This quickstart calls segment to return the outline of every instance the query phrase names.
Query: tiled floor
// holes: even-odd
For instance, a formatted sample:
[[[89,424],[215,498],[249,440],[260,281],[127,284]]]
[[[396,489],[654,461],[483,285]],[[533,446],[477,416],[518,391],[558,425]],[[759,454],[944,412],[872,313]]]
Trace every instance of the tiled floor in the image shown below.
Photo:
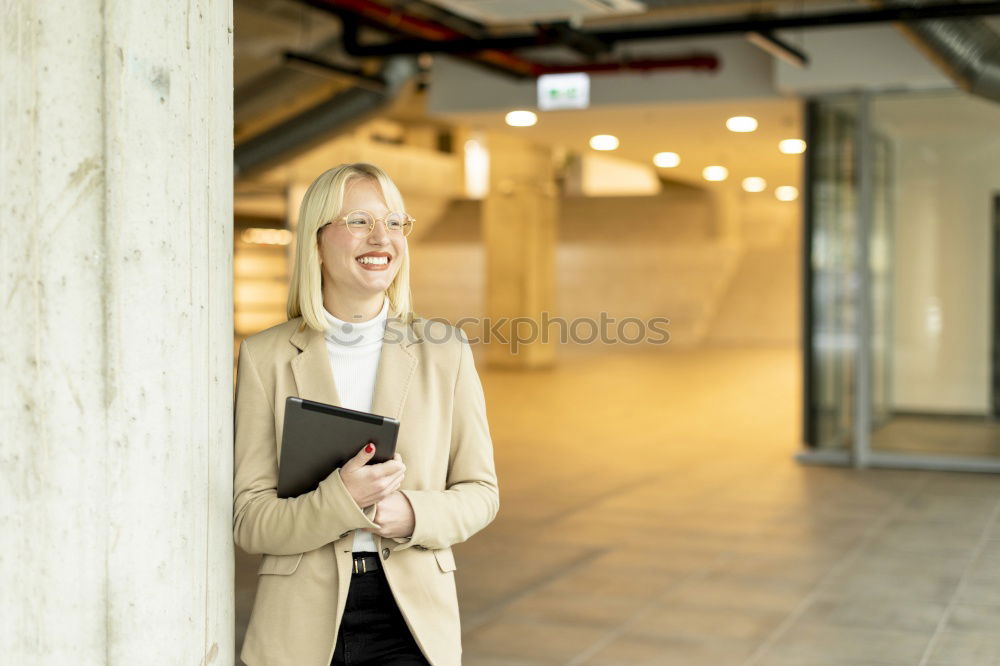
[[[501,487],[501,511],[493,525],[456,547],[466,666],[568,665],[805,666],[836,664],[954,666],[1000,665],[1000,476],[973,474],[807,467],[792,460],[800,442],[797,352],[791,349],[720,349],[629,354],[571,361],[550,372],[483,371]]]

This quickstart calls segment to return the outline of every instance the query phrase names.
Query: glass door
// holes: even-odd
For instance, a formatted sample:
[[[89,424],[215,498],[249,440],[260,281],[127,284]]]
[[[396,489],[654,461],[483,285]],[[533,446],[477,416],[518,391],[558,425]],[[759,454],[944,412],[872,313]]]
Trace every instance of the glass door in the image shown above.
[[[871,132],[886,138],[885,150],[875,151],[876,171],[884,173],[875,180],[876,202],[871,217],[871,279],[869,289],[872,305],[871,349],[885,355],[885,364],[873,357],[873,369],[884,367],[886,371],[872,401],[871,452],[883,462],[924,466],[993,469],[1000,458],[1000,428],[993,418],[991,383],[994,305],[993,266],[996,259],[993,238],[993,202],[1000,185],[1000,106],[961,91],[877,95],[871,101]]]
[[[992,323],[997,320],[998,238],[994,218],[1000,181],[1000,106],[957,90],[927,92],[871,93],[815,100],[809,104],[806,204],[805,430],[808,447],[800,459],[881,466],[1000,471],[1000,428],[994,419],[999,357]]]

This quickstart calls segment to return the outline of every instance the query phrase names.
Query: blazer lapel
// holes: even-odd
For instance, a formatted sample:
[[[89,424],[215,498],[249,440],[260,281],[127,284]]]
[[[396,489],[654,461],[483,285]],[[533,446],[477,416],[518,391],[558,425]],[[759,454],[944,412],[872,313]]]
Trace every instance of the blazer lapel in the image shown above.
[[[290,361],[291,368],[298,392],[298,397],[324,403],[342,406],[336,387],[323,333],[307,326],[296,328],[290,340],[301,352]]]
[[[420,337],[415,335],[414,329],[396,318],[388,317],[377,373],[371,412],[380,415],[400,419],[411,381],[418,363],[417,355],[410,349],[411,345],[422,341]]]
[[[388,317],[378,365],[371,412],[399,420],[419,358],[409,347],[423,340],[412,328],[396,318]],[[337,391],[323,333],[307,327],[296,329],[289,341],[301,351],[290,363],[298,392],[298,397],[339,406],[343,406]]]

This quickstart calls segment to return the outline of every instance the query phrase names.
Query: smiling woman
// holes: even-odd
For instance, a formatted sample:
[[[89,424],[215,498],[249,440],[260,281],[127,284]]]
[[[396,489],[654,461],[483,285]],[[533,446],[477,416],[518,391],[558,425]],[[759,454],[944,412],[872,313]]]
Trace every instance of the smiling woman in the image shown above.
[[[246,338],[240,347],[235,408],[234,540],[248,553],[262,553],[257,590],[240,658],[250,666],[325,665],[351,663],[460,665],[462,648],[452,545],[466,540],[489,524],[499,511],[499,495],[484,396],[468,341],[461,329],[415,316],[411,310],[408,236],[413,224],[397,188],[382,170],[367,163],[340,165],[322,174],[307,190],[300,209],[296,255],[287,304],[288,321]],[[325,478],[315,490],[293,498],[278,498],[276,490],[285,401],[289,395],[395,418],[401,422],[394,459],[371,465],[376,447],[359,441],[357,455]]]
[[[326,323],[321,309],[325,307],[332,314],[348,321],[370,319],[381,307],[383,295],[389,298],[389,315],[410,319],[409,256],[406,238],[415,220],[406,214],[402,196],[384,171],[374,165],[362,164],[336,166],[316,179],[304,195],[299,218],[299,239],[311,237],[315,228],[316,244],[299,242],[291,281],[287,311],[289,319],[301,315],[310,328],[325,329]],[[384,263],[380,265],[362,257],[384,257]]]

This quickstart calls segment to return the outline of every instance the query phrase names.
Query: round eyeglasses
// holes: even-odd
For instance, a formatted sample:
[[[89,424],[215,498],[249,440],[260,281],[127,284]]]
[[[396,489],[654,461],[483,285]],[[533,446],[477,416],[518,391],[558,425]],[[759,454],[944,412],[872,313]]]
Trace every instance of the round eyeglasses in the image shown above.
[[[408,236],[412,229],[415,219],[404,213],[391,212],[381,218],[377,218],[369,212],[364,210],[355,210],[337,218],[319,227],[318,232],[329,225],[343,223],[351,234],[360,238],[368,237],[374,229],[376,221],[382,220],[390,233],[397,233]]]

